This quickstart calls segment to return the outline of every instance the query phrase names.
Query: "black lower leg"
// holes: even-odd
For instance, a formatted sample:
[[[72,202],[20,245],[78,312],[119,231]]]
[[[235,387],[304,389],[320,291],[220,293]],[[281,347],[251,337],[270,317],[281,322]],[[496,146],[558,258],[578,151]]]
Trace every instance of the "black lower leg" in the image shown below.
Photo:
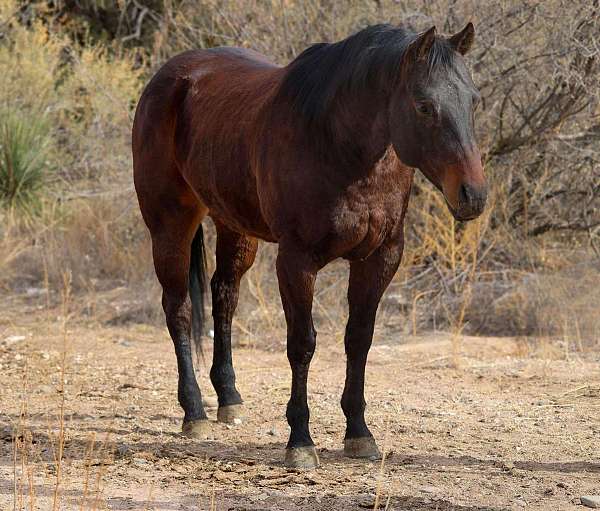
[[[310,417],[307,399],[307,382],[309,367],[315,348],[315,336],[314,331],[311,327],[311,331],[299,339],[292,340],[288,340],[288,357],[292,371],[292,381],[291,396],[287,406],[286,417],[291,430],[287,447],[292,448],[308,446],[313,446],[314,444],[309,431],[309,421]]]
[[[316,334],[312,319],[312,302],[317,269],[311,256],[294,250],[280,242],[277,263],[277,272],[280,291],[287,324],[287,353],[292,372],[291,393],[286,412],[287,420],[291,430],[287,446],[289,450],[304,447],[314,446],[309,429],[309,409],[307,401],[307,382],[310,363],[316,347]],[[291,465],[302,466],[303,462],[292,460]],[[312,458],[309,465],[316,466],[318,460]]]
[[[402,252],[402,241],[400,237],[397,242],[383,245],[365,261],[353,261],[350,266],[350,275],[348,292],[349,316],[345,334],[345,348],[347,356],[346,380],[341,403],[347,422],[345,439],[372,437],[364,418],[365,405],[364,392],[365,370],[368,352],[371,346],[377,309],[383,292],[391,280],[399,264]]]
[[[217,223],[216,270],[211,281],[212,303],[212,311],[214,322],[214,343],[213,362],[210,374],[211,381],[217,394],[220,408],[243,403],[236,386],[236,379],[232,359],[232,348],[231,344],[232,324],[233,317],[238,301],[240,280],[253,263],[257,248],[257,243],[256,239],[240,235]]]
[[[213,364],[210,373],[211,381],[217,394],[220,407],[243,403],[235,384],[235,374],[232,359],[231,336],[231,327],[233,312],[236,304],[239,284],[235,282],[226,282],[216,275],[211,282],[213,297],[214,339]]]
[[[353,261],[350,265],[350,277],[348,289],[348,302],[349,314],[344,341],[347,359],[346,366],[346,382],[342,399],[342,408],[346,417],[346,439],[373,437],[365,421],[365,368],[375,326],[375,318],[381,296],[397,270],[402,252],[401,238],[397,243],[383,245],[365,261]]]
[[[216,273],[211,282],[213,301],[214,335],[214,341],[213,362],[210,374],[211,381],[217,394],[220,407],[243,403],[235,384],[235,374],[232,359],[231,336],[231,326],[233,313],[237,304],[239,282],[225,280]]]
[[[192,351],[189,339],[181,339],[175,343],[178,366],[179,377],[178,386],[178,400],[184,411],[184,422],[207,419],[207,417],[203,407],[201,393],[195,377],[192,360]]]
[[[167,319],[167,325],[174,343],[177,360],[178,372],[178,400],[184,411],[184,422],[206,419],[207,417],[203,407],[201,393],[194,373],[192,349],[190,337],[190,308],[189,299],[181,300],[164,297],[163,302]]]
[[[346,328],[345,345],[347,357],[346,379],[341,404],[347,422],[345,438],[359,438],[372,436],[366,424],[364,416],[365,406],[364,391],[365,367],[373,333],[372,321],[366,321],[367,324],[356,324],[351,320]]]

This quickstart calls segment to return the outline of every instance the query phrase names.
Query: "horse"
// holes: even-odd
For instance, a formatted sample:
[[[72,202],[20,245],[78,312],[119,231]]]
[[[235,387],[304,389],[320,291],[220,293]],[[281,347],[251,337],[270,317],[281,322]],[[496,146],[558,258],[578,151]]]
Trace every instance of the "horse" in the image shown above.
[[[341,404],[346,420],[344,455],[355,458],[376,458],[381,454],[365,420],[365,367],[380,299],[399,266],[404,246],[403,226],[415,169],[419,170],[443,195],[451,213],[461,222],[480,216],[486,203],[487,185],[474,132],[474,112],[480,98],[463,57],[473,44],[475,28],[470,24],[452,36],[437,35],[435,25],[422,33],[386,24],[367,27],[341,41],[311,45],[286,66],[277,66],[266,57],[249,49],[226,47],[187,51],[168,60],[148,82],[137,105],[132,134],[134,182],[143,219],[150,233],[155,270],[162,289],[162,305],[176,354],[178,373],[178,400],[184,412],[182,433],[192,438],[207,438],[211,430],[194,372],[192,351],[202,333],[203,287],[206,281],[206,261],[202,220],[209,216],[216,227],[216,268],[210,282],[214,328],[214,348],[210,378],[218,397],[218,422],[237,422],[243,411],[232,362],[231,325],[238,300],[240,280],[253,263],[259,240],[277,243],[276,273],[287,327],[287,355],[292,372],[291,393],[286,412],[290,433],[283,461],[286,466],[301,469],[317,468],[320,461],[308,427],[307,378],[317,339],[311,312],[316,272],[339,257],[349,261],[349,315],[345,331],[346,375]]]

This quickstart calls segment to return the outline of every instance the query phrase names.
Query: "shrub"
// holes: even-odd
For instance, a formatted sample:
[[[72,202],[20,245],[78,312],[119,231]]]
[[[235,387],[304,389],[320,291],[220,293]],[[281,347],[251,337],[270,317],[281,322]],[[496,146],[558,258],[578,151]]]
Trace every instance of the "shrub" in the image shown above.
[[[35,205],[38,198],[38,194],[47,175],[49,150],[51,145],[50,125],[42,115],[20,115],[14,111],[8,110],[0,114],[0,200],[10,207],[18,206],[27,209]]]

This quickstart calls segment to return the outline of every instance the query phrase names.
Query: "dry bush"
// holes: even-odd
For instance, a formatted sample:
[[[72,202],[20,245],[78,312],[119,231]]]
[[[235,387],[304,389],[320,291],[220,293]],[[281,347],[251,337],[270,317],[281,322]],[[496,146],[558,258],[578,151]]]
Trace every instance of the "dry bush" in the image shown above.
[[[0,260],[15,261],[15,254],[25,254],[18,267],[12,266],[3,283],[34,282],[44,276],[57,283],[62,268],[72,268],[75,290],[103,290],[115,285],[127,286],[140,313],[129,316],[145,321],[159,316],[157,309],[139,306],[158,295],[152,271],[147,234],[140,219],[131,183],[129,136],[131,114],[144,80],[167,58],[184,49],[226,45],[253,47],[283,65],[312,42],[338,40],[371,23],[407,23],[418,31],[435,23],[445,33],[460,29],[470,19],[477,25],[477,45],[468,60],[484,100],[476,122],[491,188],[489,208],[483,218],[467,225],[455,224],[438,194],[418,176],[407,218],[407,243],[404,263],[385,302],[383,314],[385,325],[404,320],[415,334],[429,328],[497,334],[554,335],[577,329],[583,337],[594,321],[574,327],[572,321],[557,321],[553,303],[562,303],[562,317],[580,317],[594,295],[583,285],[597,268],[600,228],[598,58],[598,0],[528,2],[521,0],[494,2],[439,0],[432,2],[295,0],[269,1],[218,0],[151,2],[20,3],[4,0],[1,10],[4,37],[0,45],[0,68],[7,92],[0,100],[17,101],[27,109],[43,109],[55,123],[55,157],[59,171],[48,187],[48,200],[37,222],[12,218],[0,235]],[[236,323],[242,342],[264,342],[265,331],[282,331],[283,321],[274,273],[275,246],[263,245],[243,287]],[[341,262],[325,269],[319,277],[314,312],[318,329],[341,335],[345,318],[346,265]],[[586,279],[573,276],[572,268],[589,267]]]
[[[131,251],[137,249],[138,239],[144,238],[130,175],[131,159],[129,145],[130,120],[142,83],[140,79],[141,71],[134,63],[134,55],[110,52],[102,45],[80,46],[34,17],[26,25],[19,22],[19,3],[5,0],[0,10],[3,35],[0,45],[0,81],[2,93],[0,102],[26,119],[42,116],[45,123],[50,124],[50,162],[42,179],[44,186],[44,199],[33,217],[8,210],[0,211],[2,226],[0,230],[0,259],[7,261],[7,271],[0,277],[5,285],[18,273],[17,282],[31,282],[49,277],[51,284],[59,284],[63,269],[71,269],[77,274],[74,284],[76,288],[89,287],[90,279],[116,279],[139,278],[140,265],[131,258]],[[10,256],[23,252],[23,245],[29,247],[23,259]]]
[[[432,2],[332,2],[316,0],[305,2],[246,2],[207,0],[200,2],[178,2],[163,13],[151,52],[156,64],[181,49],[233,44],[257,49],[284,64],[311,42],[337,40],[368,24],[379,22],[404,22],[420,30],[434,23],[446,33],[461,28],[467,19],[475,20],[478,36],[476,48],[468,58],[484,100],[478,118],[479,136],[491,185],[491,204],[486,217],[469,226],[456,226],[439,196],[421,179],[417,180],[407,223],[408,237],[404,268],[397,279],[406,279],[400,309],[406,301],[423,305],[410,313],[420,328],[453,328],[466,319],[468,332],[491,332],[482,322],[469,319],[476,316],[489,315],[488,302],[480,296],[484,289],[492,301],[519,286],[519,274],[546,272],[545,246],[556,241],[574,243],[593,254],[600,231],[600,169],[597,148],[600,141],[598,90],[598,51],[597,2],[568,2],[559,0],[533,4],[521,1],[503,2],[440,1]],[[539,334],[537,315],[532,315],[523,327],[505,321],[506,333]],[[565,254],[560,268],[569,267],[571,247],[563,245]],[[342,313],[337,299],[328,306]],[[561,328],[544,328],[545,333],[561,332]]]

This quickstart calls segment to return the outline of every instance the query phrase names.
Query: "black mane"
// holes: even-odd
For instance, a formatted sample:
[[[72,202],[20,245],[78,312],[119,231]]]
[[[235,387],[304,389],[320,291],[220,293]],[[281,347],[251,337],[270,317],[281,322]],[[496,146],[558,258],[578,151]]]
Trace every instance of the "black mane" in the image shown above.
[[[377,80],[395,81],[399,78],[404,54],[411,43],[417,38],[418,34],[407,29],[382,24],[368,27],[337,43],[318,43],[309,47],[287,66],[287,71],[279,88],[278,96],[285,98],[292,103],[294,110],[310,124],[315,124],[326,114],[333,99],[340,90],[363,90]],[[454,58],[454,50],[444,38],[436,37],[429,55],[428,67],[430,71],[439,66],[451,66]]]

